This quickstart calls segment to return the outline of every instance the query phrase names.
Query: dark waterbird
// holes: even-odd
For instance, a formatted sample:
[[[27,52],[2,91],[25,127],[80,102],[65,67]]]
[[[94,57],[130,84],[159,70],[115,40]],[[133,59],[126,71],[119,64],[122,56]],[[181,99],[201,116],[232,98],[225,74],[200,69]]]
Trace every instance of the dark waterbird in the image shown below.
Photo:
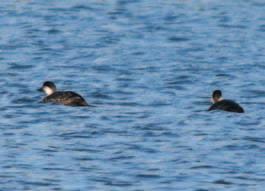
[[[222,92],[219,90],[215,90],[212,95],[212,100],[213,104],[208,110],[208,111],[215,110],[221,110],[231,112],[244,113],[244,109],[237,103],[231,100],[223,99],[222,96]]]
[[[74,92],[70,91],[57,91],[56,87],[54,83],[50,81],[47,81],[43,83],[42,87],[37,90],[44,92],[47,96],[41,101],[44,103],[50,103],[61,104],[69,106],[88,106],[88,104],[82,96]]]

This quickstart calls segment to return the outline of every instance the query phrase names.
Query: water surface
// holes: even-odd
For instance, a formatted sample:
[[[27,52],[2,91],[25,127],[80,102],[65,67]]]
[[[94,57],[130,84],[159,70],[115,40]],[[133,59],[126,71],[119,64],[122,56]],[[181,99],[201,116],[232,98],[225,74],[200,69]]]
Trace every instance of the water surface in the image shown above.
[[[153,191],[170,190],[193,191],[220,190],[263,190],[265,178],[265,128],[264,52],[265,38],[265,5],[262,0],[236,1],[199,0],[175,1],[90,0],[48,1],[14,0],[0,2],[0,81],[1,89],[0,108],[2,112],[0,118],[0,190],[8,191],[33,190],[122,190],[133,191],[148,190]],[[96,107],[78,108],[40,104],[43,95],[36,91],[46,79],[54,81],[60,90],[72,90],[81,94]],[[212,90],[222,89],[225,97],[236,100],[247,110],[244,115],[222,112],[205,112],[210,105],[209,100]]]

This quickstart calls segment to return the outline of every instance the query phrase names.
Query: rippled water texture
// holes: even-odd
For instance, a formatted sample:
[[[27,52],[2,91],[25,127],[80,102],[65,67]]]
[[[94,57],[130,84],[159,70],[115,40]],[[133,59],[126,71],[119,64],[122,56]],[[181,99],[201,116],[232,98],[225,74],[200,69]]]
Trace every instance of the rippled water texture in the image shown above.
[[[264,75],[265,17],[265,4],[263,0],[193,0],[142,0],[79,0],[57,1],[12,0],[0,2],[0,83],[1,87],[0,110],[0,190],[7,191],[31,190],[36,191],[58,190],[75,191],[81,190],[160,191],[178,190],[183,191],[213,191],[220,190],[243,191],[264,190],[265,174],[265,79]],[[44,95],[36,91],[45,80],[53,80],[61,90],[72,90],[81,94],[96,107],[80,108],[40,104]],[[236,100],[247,110],[244,115],[221,112],[207,112],[212,89],[222,89],[225,97]]]

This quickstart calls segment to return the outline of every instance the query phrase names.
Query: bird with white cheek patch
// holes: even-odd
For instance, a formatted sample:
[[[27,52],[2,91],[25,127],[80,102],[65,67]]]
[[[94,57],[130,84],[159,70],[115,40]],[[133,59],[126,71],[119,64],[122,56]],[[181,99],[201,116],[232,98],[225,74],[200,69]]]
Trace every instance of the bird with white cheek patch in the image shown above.
[[[54,83],[50,81],[45,81],[42,86],[39,90],[40,91],[44,92],[47,96],[41,101],[44,103],[50,103],[61,104],[69,106],[88,106],[88,104],[82,96],[74,92],[70,91],[57,91],[56,87]]]
[[[244,109],[237,103],[231,100],[223,99],[221,90],[216,90],[214,91],[213,91],[211,100],[213,104],[208,110],[208,111],[217,110],[221,110],[231,112],[244,113]]]

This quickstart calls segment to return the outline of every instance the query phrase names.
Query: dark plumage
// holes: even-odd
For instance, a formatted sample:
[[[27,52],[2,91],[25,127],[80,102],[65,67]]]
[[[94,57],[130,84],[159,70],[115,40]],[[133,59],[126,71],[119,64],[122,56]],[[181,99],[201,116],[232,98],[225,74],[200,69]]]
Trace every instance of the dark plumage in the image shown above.
[[[71,91],[57,91],[59,92],[54,92],[54,93],[44,98],[42,102],[45,103],[51,102],[50,103],[62,104],[70,106],[88,106],[87,102],[85,101],[83,97],[76,93]]]
[[[48,95],[41,101],[44,103],[50,103],[61,104],[69,106],[88,106],[88,105],[84,98],[80,95],[74,92],[70,91],[56,91],[56,87],[54,83],[52,82],[45,82],[41,88],[39,90],[44,92]]]
[[[208,111],[215,110],[222,110],[230,112],[244,113],[244,109],[238,104],[235,102],[231,100],[222,100],[220,101],[219,101],[213,104],[208,110]]]
[[[237,103],[231,100],[222,99],[222,94],[221,90],[215,90],[214,92],[213,90],[212,97],[213,104],[208,110],[208,111],[215,110],[221,110],[231,112],[244,113],[244,109]]]

